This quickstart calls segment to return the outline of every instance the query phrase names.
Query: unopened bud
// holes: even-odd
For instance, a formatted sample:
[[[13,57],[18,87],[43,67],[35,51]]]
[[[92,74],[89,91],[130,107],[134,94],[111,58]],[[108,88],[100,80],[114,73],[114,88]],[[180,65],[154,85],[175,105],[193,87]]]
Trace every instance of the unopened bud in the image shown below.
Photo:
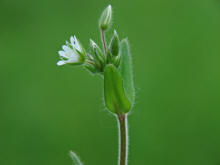
[[[94,59],[93,62],[94,60],[94,62],[100,70],[101,71],[103,71],[105,64],[105,57],[102,51],[98,45],[92,40],[90,38],[90,44],[92,51]]]
[[[103,11],[99,21],[99,25],[102,30],[105,30],[110,27],[112,20],[112,8],[110,4],[106,9],[103,10],[105,11]]]
[[[96,73],[97,71],[97,69],[95,68],[96,67],[91,64],[86,64],[85,67],[86,68],[92,73]]]
[[[109,50],[110,48],[111,53],[113,56],[117,56],[119,53],[119,47],[120,43],[118,35],[115,29],[113,36],[111,40],[110,44],[109,48],[110,46]]]

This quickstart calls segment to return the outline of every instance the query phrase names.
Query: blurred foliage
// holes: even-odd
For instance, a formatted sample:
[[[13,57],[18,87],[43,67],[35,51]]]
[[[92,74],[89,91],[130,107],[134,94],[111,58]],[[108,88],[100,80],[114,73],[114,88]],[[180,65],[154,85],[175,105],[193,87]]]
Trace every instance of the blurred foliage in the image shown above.
[[[137,91],[137,100],[133,111],[129,118],[130,124],[130,156],[129,161],[131,165],[220,165],[220,159],[220,63],[220,2],[216,0],[139,0],[133,1],[129,0],[111,1],[85,0],[81,1],[71,0],[0,0],[0,54],[1,58],[0,73],[0,118],[0,147],[0,165],[68,165],[72,163],[68,155],[69,150],[77,151],[85,164],[92,165],[104,164],[109,165],[117,164],[117,136],[116,121],[103,107],[103,97],[102,80],[96,76],[89,76],[87,72],[78,67],[57,67],[58,56],[57,52],[68,38],[74,34],[88,47],[90,38],[99,40],[98,19],[102,10],[111,2],[114,13],[114,21],[118,33],[121,38],[128,36],[134,61],[134,72]]]

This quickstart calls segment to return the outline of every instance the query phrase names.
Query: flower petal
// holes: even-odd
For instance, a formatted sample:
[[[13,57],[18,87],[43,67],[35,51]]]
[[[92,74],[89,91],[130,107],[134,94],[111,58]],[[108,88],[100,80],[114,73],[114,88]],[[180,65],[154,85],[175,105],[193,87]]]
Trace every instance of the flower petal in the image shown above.
[[[64,51],[60,51],[58,52],[60,56],[60,57],[69,58]]]
[[[71,63],[79,62],[79,56],[75,53],[73,52],[70,56],[70,57],[67,61]]]
[[[74,45],[75,45],[75,41],[76,42],[73,36],[71,36],[70,39],[71,44]]]
[[[58,61],[57,64],[59,66],[66,64],[64,61]]]
[[[73,50],[69,47],[65,45],[62,46],[62,47],[65,52],[66,52]]]
[[[81,48],[79,43],[75,35],[73,36],[75,37],[71,36],[70,40],[73,47],[76,49],[81,52]]]

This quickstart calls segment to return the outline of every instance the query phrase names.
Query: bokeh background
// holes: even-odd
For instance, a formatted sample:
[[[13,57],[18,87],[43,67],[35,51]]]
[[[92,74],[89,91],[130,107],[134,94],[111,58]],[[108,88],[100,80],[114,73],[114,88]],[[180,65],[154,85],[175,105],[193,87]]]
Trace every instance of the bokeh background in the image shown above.
[[[103,80],[97,76],[92,76],[86,71],[79,67],[57,67],[58,56],[57,52],[70,36],[75,34],[81,41],[85,47],[89,48],[89,37],[100,43],[99,31],[97,23],[102,10],[111,2],[114,12],[114,28],[116,28],[121,38],[128,37],[130,41],[134,62],[134,69],[137,94],[136,106],[129,117],[130,145],[129,164],[137,165],[220,165],[220,10],[220,0],[119,0],[80,0],[0,0],[0,55],[1,59],[0,72],[0,165],[68,165],[72,164],[68,154],[69,150],[76,151],[86,165],[114,165],[117,161],[117,130],[115,118],[103,109]],[[113,28],[108,32],[107,37],[111,36]]]

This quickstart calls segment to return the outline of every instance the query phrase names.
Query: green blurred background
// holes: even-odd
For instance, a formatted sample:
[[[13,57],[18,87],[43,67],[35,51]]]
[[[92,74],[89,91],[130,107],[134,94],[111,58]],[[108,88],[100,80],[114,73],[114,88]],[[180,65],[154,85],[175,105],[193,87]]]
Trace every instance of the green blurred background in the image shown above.
[[[57,67],[58,56],[57,52],[70,36],[75,34],[88,49],[89,37],[99,42],[98,19],[104,7],[111,3],[114,11],[114,26],[117,30],[121,38],[129,36],[134,62],[134,69],[137,92],[137,99],[135,108],[129,117],[130,147],[129,164],[134,165],[220,165],[220,10],[220,0],[115,0],[111,1],[103,0],[36,0],[0,0],[0,55],[1,59],[0,74],[0,165],[68,165],[72,164],[68,154],[68,150],[74,150],[79,154],[86,165],[114,165],[117,161],[117,131],[116,122],[113,116],[104,110],[103,101],[102,80],[96,76],[90,76],[88,72],[79,67]],[[111,34],[111,29],[107,36]]]

